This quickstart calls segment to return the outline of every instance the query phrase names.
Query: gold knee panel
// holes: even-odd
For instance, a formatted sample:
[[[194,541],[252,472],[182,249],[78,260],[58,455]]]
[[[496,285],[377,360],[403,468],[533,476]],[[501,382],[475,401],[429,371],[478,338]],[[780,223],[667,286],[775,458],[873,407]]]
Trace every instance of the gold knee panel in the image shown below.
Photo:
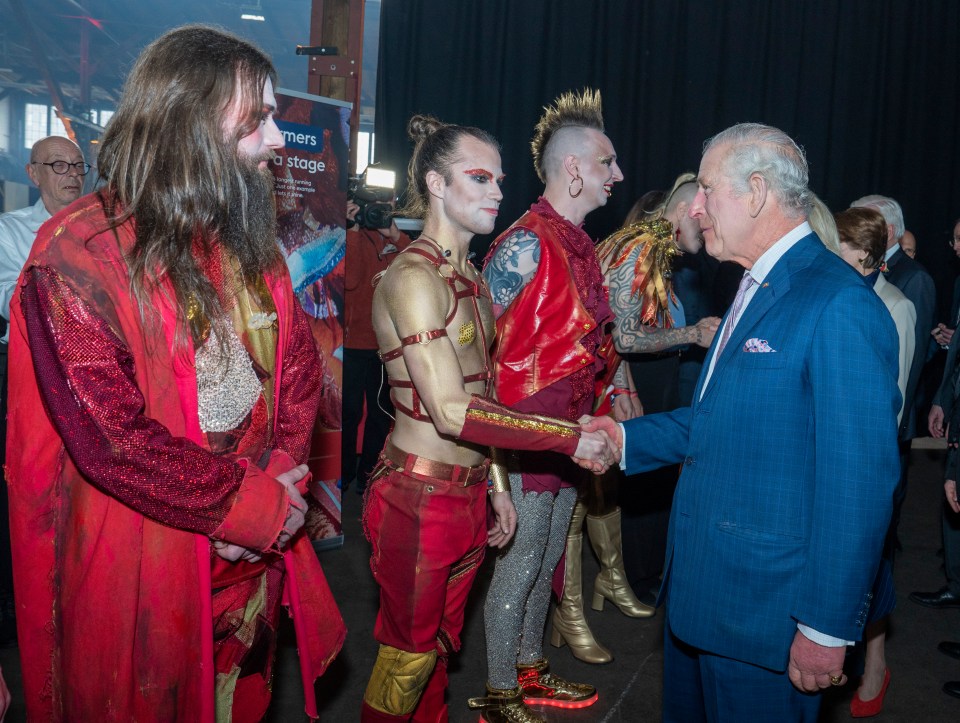
[[[423,653],[406,652],[387,645],[381,645],[364,697],[365,702],[376,710],[392,715],[408,715],[413,712],[436,664],[437,656],[436,650]]]

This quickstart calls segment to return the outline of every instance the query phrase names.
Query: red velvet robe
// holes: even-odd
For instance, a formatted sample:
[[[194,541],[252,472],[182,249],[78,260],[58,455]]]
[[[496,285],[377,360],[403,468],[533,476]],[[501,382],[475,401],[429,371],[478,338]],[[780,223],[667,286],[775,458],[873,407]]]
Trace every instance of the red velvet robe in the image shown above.
[[[210,538],[221,539],[264,551],[275,542],[289,504],[284,489],[250,460],[217,456],[205,449],[197,415],[197,382],[191,347],[174,346],[174,311],[167,295],[154,294],[155,323],[145,326],[130,293],[124,253],[133,245],[132,223],[108,231],[99,197],[91,194],[51,219],[40,231],[11,306],[10,381],[7,476],[9,489],[17,617],[27,711],[31,720],[213,721],[214,689]],[[278,316],[271,468],[304,460],[322,391],[316,348],[285,273],[266,279]],[[341,647],[345,629],[309,541],[302,534],[283,557],[287,574],[283,595],[295,619],[304,681],[309,683],[307,713],[317,715],[311,685]],[[59,360],[60,375],[35,364],[34,354]],[[45,318],[22,313],[21,294],[31,295],[26,307],[43,310]],[[45,375],[61,385],[44,386]]]

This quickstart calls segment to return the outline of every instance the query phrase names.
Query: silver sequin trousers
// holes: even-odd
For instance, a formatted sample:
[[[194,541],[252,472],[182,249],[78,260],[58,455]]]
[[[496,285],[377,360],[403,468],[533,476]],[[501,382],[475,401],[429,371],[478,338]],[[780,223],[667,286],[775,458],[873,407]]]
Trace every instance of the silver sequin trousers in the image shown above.
[[[520,475],[510,473],[512,498],[518,514],[517,532],[510,546],[497,559],[484,610],[488,667],[488,683],[492,688],[511,689],[517,686],[517,663],[528,664],[543,658],[543,638],[551,594],[553,573],[565,548],[566,537],[577,495],[574,488],[562,488],[556,496],[549,493],[523,493]]]

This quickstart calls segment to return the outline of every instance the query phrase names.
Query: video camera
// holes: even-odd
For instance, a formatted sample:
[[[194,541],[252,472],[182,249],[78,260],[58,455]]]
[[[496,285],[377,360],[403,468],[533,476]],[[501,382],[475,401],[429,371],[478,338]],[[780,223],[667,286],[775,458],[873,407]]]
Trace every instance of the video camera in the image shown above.
[[[370,229],[383,229],[389,227],[392,219],[395,190],[395,172],[368,166],[361,175],[349,177],[347,199],[360,206],[353,222],[360,227]]]

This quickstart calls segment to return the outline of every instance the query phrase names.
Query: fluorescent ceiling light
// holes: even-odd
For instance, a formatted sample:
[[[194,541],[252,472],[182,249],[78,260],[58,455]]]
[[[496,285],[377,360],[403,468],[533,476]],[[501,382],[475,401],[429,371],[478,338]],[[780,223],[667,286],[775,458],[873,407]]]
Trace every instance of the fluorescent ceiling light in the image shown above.
[[[241,19],[246,20],[261,21],[261,22],[265,21],[265,17],[262,15],[257,15],[244,13],[240,15]]]

